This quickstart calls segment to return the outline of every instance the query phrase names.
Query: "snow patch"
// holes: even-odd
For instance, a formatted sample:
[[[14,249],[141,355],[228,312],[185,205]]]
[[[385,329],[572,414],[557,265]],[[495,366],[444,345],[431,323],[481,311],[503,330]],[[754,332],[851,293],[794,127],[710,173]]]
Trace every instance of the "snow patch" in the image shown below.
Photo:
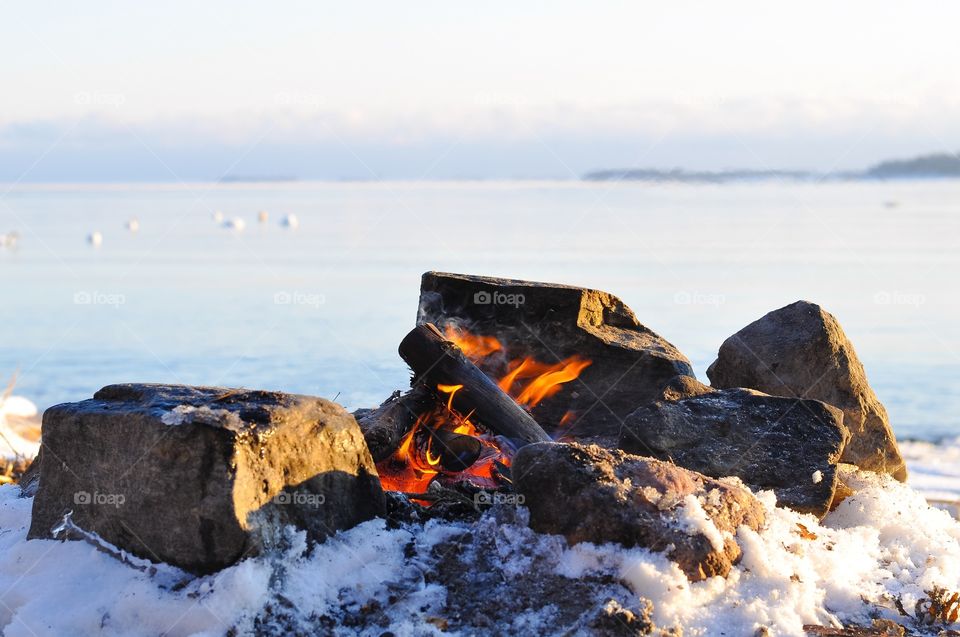
[[[172,410],[163,414],[160,421],[169,426],[179,426],[185,424],[197,423],[221,427],[233,431],[239,432],[244,428],[244,424],[240,417],[237,413],[224,409],[212,409],[206,406],[179,405]]]
[[[676,510],[681,528],[689,535],[704,535],[715,551],[722,552],[724,548],[724,539],[723,535],[710,518],[704,509],[698,497],[693,494],[688,494],[683,501],[683,505]]]

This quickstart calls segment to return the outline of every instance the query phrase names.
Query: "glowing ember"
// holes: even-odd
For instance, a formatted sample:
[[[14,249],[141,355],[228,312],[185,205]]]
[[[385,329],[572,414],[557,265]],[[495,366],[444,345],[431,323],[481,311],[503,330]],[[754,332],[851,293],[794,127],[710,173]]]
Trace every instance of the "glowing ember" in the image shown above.
[[[454,396],[464,385],[440,385],[436,388],[440,395],[447,395],[446,401],[421,414],[391,457],[377,464],[383,489],[413,494],[425,492],[432,481],[443,474],[464,478],[481,487],[494,488],[498,486],[497,465],[509,466],[513,450],[495,436],[482,430],[471,419],[473,414],[460,414],[453,407]],[[529,410],[559,392],[564,384],[576,379],[592,362],[577,356],[572,356],[556,364],[541,363],[529,357],[508,363],[507,372],[498,382],[499,387]],[[442,432],[471,436],[481,444],[481,453],[472,465],[461,471],[446,470],[441,462],[445,448],[437,448]],[[498,339],[488,336],[480,336],[447,325],[444,336],[460,347],[466,357],[476,363],[505,349]],[[568,411],[558,424],[558,434],[574,423],[574,414]]]

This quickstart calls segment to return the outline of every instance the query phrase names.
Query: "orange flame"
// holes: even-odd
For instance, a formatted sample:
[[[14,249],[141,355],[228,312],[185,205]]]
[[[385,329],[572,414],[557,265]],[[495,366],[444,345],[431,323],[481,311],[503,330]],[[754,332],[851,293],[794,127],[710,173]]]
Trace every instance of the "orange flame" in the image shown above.
[[[504,376],[498,384],[502,390],[509,394],[520,404],[530,409],[560,391],[562,385],[578,378],[584,369],[592,362],[575,355],[553,365],[540,363],[529,357],[520,362],[514,369]],[[528,379],[523,389],[518,392],[515,387],[515,382]]]
[[[473,361],[481,359],[503,349],[502,344],[494,337],[490,336],[474,335],[461,328],[459,329],[450,324],[445,326],[444,333],[445,338],[458,346],[463,352],[466,357]]]
[[[453,408],[454,395],[464,386],[439,384],[437,388],[439,393],[448,395],[446,402],[420,414],[410,431],[404,436],[396,452],[377,466],[383,489],[413,494],[425,492],[430,483],[445,471],[441,465],[441,455],[434,451],[434,432],[442,430],[473,437],[481,441],[482,451],[479,460],[459,474],[477,480],[481,486],[493,487],[497,486],[496,464],[510,466],[510,450],[502,448],[495,437],[483,431],[471,420],[473,413],[462,415]],[[563,385],[575,380],[592,362],[575,355],[555,364],[541,363],[530,357],[508,364],[509,371],[498,381],[498,386],[519,404],[529,409],[560,392]],[[456,344],[471,361],[478,362],[505,349],[498,339],[490,336],[475,335],[447,324],[444,331],[445,337]],[[563,429],[574,417],[573,412],[567,412],[561,420],[559,429]]]
[[[422,428],[425,415],[421,415],[407,434],[403,437],[399,446],[392,456],[378,464],[378,472],[380,476],[382,487],[387,490],[408,493],[423,493],[439,472],[436,466],[440,461],[432,463],[428,450],[423,454],[418,452],[415,440]]]

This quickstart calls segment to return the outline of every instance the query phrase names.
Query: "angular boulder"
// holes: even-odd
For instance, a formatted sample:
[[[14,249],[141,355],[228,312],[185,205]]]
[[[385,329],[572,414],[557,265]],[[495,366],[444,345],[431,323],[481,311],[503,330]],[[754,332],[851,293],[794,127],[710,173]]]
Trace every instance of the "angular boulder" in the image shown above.
[[[478,362],[478,366],[491,377],[499,380],[508,372],[508,363],[529,357],[544,363],[555,363],[575,355],[590,361],[579,377],[560,392],[533,406],[531,412],[539,424],[549,433],[557,432],[563,420],[562,430],[573,437],[615,444],[621,421],[640,404],[656,398],[660,387],[671,378],[678,375],[694,376],[689,360],[671,344],[638,321],[634,314],[620,299],[606,292],[564,285],[456,274],[429,272],[422,276],[418,323],[430,322],[443,329],[449,326],[465,329],[476,336],[495,337],[504,349]]]
[[[758,530],[765,520],[763,508],[748,490],[651,458],[645,458],[593,445],[553,443],[537,443],[523,447],[514,458],[512,469],[514,483],[530,511],[530,526],[538,532],[563,535],[572,544],[583,542],[603,543],[611,542],[663,551],[695,582],[716,575],[725,576],[742,553],[734,538],[740,524]]]
[[[47,538],[69,510],[76,526],[140,557],[170,563],[197,574],[210,573],[258,552],[271,542],[280,526],[293,523],[317,541],[384,512],[384,498],[370,453],[355,420],[338,405],[319,398],[270,392],[172,385],[127,384],[104,387],[90,400],[53,406],[43,417],[43,455],[29,538]]]
[[[717,360],[706,371],[713,387],[720,388],[746,387],[773,395],[816,399],[839,408],[844,412],[844,423],[852,437],[844,450],[842,460],[867,470],[890,474],[902,481],[906,479],[907,472],[885,409],[868,383],[863,366],[836,318],[817,305],[806,301],[799,301],[767,314],[730,337],[720,347]]]
[[[819,401],[776,397],[745,389],[715,390],[684,378],[669,384],[664,390],[665,399],[639,408],[625,420],[619,446],[627,452],[670,460],[683,467],[714,477],[736,476],[752,487],[774,490],[780,505],[821,518],[829,511],[837,481],[837,464],[849,435],[842,423],[843,415],[840,410]]]

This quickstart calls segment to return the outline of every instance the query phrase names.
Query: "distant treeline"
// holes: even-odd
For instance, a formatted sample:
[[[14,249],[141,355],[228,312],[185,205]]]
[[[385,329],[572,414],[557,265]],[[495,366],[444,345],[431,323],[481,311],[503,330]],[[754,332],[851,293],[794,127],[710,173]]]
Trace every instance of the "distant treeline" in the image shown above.
[[[928,155],[906,160],[890,160],[877,164],[866,171],[865,176],[872,178],[899,178],[912,177],[929,178],[960,177],[960,157],[953,154],[942,153]]]
[[[942,153],[922,156],[912,159],[884,161],[860,172],[820,173],[807,171],[765,170],[688,171],[681,169],[662,170],[654,169],[601,170],[586,174],[583,178],[590,181],[614,181],[627,180],[663,182],[721,183],[733,181],[786,180],[844,180],[918,178],[960,178],[960,156]]]

